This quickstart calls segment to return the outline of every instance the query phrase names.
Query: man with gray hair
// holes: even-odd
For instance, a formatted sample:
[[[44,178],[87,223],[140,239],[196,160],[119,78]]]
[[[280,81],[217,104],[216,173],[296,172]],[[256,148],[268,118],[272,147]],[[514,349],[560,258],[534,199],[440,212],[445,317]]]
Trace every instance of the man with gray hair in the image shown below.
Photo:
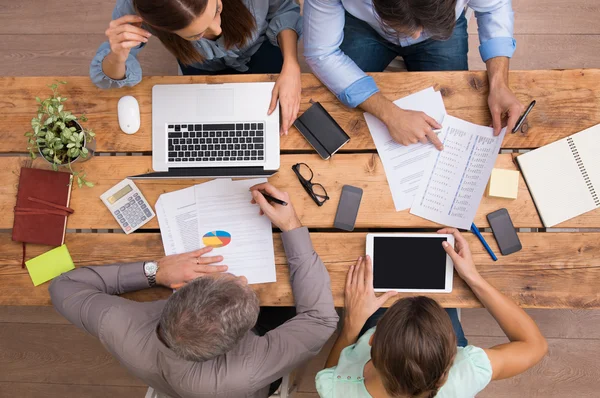
[[[313,249],[308,230],[302,226],[291,204],[284,206],[268,203],[261,191],[290,203],[289,195],[268,184],[252,187],[252,200],[273,223],[282,230],[281,236],[290,268],[290,279],[296,307],[296,315],[272,330],[260,330],[258,298],[245,277],[226,273],[227,266],[210,265],[224,260],[221,256],[206,257],[212,248],[204,248],[195,252],[165,257],[155,262],[143,262],[79,268],[64,274],[54,280],[49,288],[53,304],[60,313],[77,326],[100,339],[105,348],[133,374],[155,389],[159,396],[174,397],[268,397],[270,384],[289,372],[307,359],[317,354],[336,328],[338,317],[334,308],[328,272]],[[156,284],[178,289],[169,299],[151,302],[135,302],[115,295],[147,288]]]

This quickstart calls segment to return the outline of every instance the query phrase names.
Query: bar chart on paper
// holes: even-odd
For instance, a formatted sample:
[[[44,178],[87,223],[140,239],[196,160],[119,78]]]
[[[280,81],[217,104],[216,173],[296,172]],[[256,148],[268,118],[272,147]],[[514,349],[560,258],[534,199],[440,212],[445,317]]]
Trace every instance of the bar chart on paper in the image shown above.
[[[215,248],[223,247],[228,245],[231,241],[231,233],[224,231],[217,230],[219,231],[214,231],[208,232],[204,234],[202,240],[205,246],[209,246]]]

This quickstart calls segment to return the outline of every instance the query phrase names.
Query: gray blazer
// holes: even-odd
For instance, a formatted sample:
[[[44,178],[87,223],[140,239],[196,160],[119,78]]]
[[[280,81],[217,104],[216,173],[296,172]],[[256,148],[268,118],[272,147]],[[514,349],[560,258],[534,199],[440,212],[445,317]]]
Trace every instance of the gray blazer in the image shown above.
[[[281,234],[290,269],[291,282],[297,311],[297,316],[261,337],[250,331],[231,352],[205,362],[192,362],[180,358],[159,340],[156,330],[159,318],[166,301],[136,302],[114,295],[149,288],[142,262],[79,268],[64,274],[54,280],[49,289],[54,307],[72,323],[99,338],[105,348],[121,362],[129,371],[159,392],[172,397],[267,397],[269,384],[288,373],[304,361],[317,354],[336,328],[338,317],[334,307],[328,272],[313,248],[308,231],[305,227]]]

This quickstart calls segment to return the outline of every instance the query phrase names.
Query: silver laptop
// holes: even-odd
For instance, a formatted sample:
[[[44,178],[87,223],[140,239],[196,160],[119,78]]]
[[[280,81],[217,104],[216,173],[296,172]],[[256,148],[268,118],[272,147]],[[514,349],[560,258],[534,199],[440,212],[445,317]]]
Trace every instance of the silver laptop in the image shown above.
[[[274,174],[280,166],[279,135],[279,112],[278,107],[269,117],[267,114],[274,83],[230,83],[228,84],[198,84],[154,85],[152,95],[152,155],[153,169],[157,172],[146,175],[150,178],[160,176],[177,178],[194,177],[258,176]]]

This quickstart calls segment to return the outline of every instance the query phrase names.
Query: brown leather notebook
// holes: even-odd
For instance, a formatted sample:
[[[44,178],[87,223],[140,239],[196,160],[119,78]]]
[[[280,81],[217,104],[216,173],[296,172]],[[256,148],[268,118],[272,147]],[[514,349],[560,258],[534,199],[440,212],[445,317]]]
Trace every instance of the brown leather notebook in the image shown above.
[[[72,177],[70,173],[30,168],[21,168],[15,211],[12,240],[25,243],[43,244],[53,246],[63,245],[66,231],[67,216],[74,212],[69,207],[72,183]]]

